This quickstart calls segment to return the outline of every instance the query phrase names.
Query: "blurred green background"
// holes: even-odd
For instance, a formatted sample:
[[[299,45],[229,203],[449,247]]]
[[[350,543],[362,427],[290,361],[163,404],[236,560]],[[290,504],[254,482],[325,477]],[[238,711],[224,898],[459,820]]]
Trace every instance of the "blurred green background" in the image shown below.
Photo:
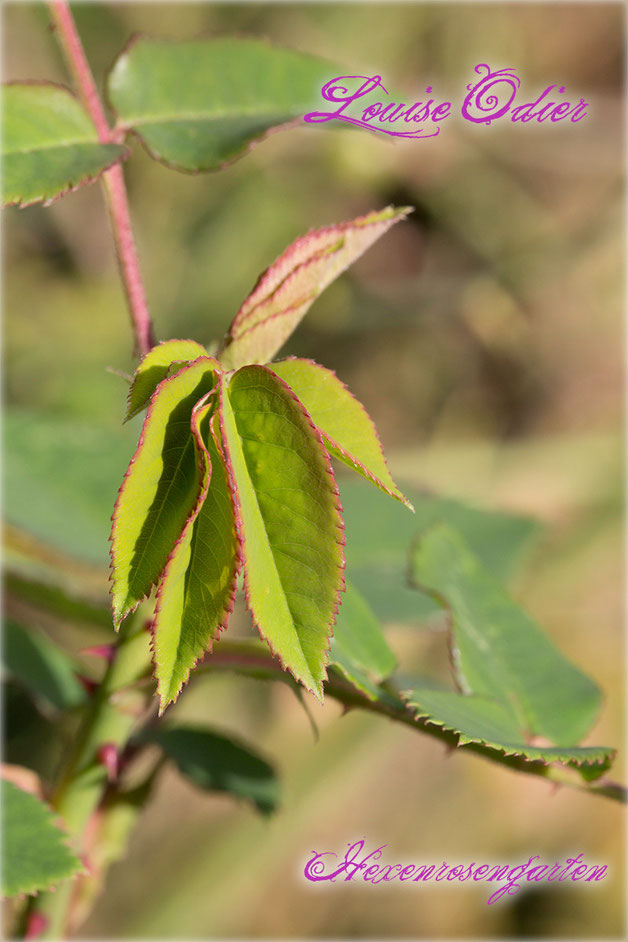
[[[396,227],[318,300],[286,350],[330,366],[365,404],[378,426],[394,474],[400,481],[484,508],[530,514],[545,525],[510,585],[567,656],[588,671],[605,690],[606,704],[589,742],[621,746],[624,740],[623,509],[624,75],[625,7],[621,4],[333,4],[76,4],[74,13],[99,84],[131,32],[170,37],[239,33],[261,36],[339,62],[339,73],[380,74],[410,98],[431,84],[439,98],[460,103],[477,62],[517,68],[524,94],[555,83],[590,102],[589,116],[577,124],[476,126],[451,117],[435,139],[392,143],[380,136],[309,126],[274,135],[224,172],[191,177],[152,162],[137,142],[125,167],[142,269],[159,339],[190,336],[205,344],[222,335],[259,273],[300,233],[392,203],[417,207],[410,221]],[[469,755],[445,756],[441,745],[376,717],[308,704],[321,734],[315,742],[307,717],[287,687],[227,676],[191,684],[172,714],[241,734],[278,762],[283,782],[282,811],[267,821],[227,798],[199,793],[172,771],[164,775],[135,832],[128,855],[109,872],[107,891],[78,935],[82,938],[361,937],[388,938],[610,938],[625,932],[624,812],[622,806],[515,775]],[[127,384],[107,368],[132,371],[131,337],[99,185],[91,185],[45,209],[9,210],[4,215],[4,304],[5,462],[11,467],[4,500],[13,552],[49,565],[58,551],[28,542],[54,523],[66,494],[78,495],[80,516],[62,522],[59,542],[76,560],[67,567],[72,579],[100,597],[106,592],[106,529],[89,501],[111,503],[138,431],[137,422],[121,428]],[[488,908],[483,884],[311,888],[300,875],[313,850],[340,850],[360,837],[389,845],[388,860],[519,863],[536,853],[549,862],[578,853],[611,869],[603,883],[535,887]],[[4,78],[68,81],[42,4],[3,4]],[[405,672],[447,671],[443,634],[390,616],[385,628]],[[15,725],[28,764],[45,766],[41,738],[29,743],[19,700]],[[63,461],[64,436],[71,436],[85,464]],[[100,432],[119,450],[101,462]],[[81,519],[96,542],[82,553]],[[68,644],[81,647],[80,635],[67,631]],[[622,754],[611,776],[623,778]]]

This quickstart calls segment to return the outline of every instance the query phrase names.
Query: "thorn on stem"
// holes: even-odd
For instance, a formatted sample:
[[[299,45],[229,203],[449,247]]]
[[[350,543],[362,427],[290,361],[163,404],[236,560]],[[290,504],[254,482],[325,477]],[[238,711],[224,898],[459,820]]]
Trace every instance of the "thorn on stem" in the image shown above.
[[[105,768],[107,773],[107,778],[110,784],[115,782],[118,777],[120,770],[120,758],[118,750],[114,743],[104,743],[99,749],[97,754],[98,760]]]

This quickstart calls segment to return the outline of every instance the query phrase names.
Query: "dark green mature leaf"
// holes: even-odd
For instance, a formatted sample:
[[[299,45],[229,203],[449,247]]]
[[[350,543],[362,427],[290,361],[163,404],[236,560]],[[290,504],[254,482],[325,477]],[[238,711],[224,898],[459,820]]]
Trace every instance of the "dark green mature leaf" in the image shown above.
[[[153,628],[153,656],[162,712],[168,704],[176,699],[191,670],[200,656],[211,648],[211,643],[226,626],[233,604],[239,560],[233,503],[223,456],[218,443],[219,431],[214,401],[200,404],[193,412],[192,427],[204,465],[201,490],[198,502],[169,558],[158,592]]]
[[[137,450],[128,468],[115,505],[111,537],[112,589],[115,626],[147,596],[158,579],[196,503],[201,487],[200,475],[190,423],[194,405],[215,385],[217,364],[213,358],[202,357],[159,384],[145,420]]]
[[[514,601],[495,578],[475,558],[455,531],[444,525],[437,525],[420,539],[414,552],[413,573],[416,582],[450,612],[452,624],[455,668],[464,691],[506,703],[521,729],[534,736],[542,736],[559,745],[570,745],[578,742],[590,729],[600,706],[601,693],[596,684],[564,658],[540,628]]]
[[[264,137],[267,132],[302,116],[319,100],[321,87],[330,77],[330,65],[324,61],[292,50],[275,47],[257,38],[222,38],[188,41],[168,41],[140,37],[127,46],[115,64],[108,81],[108,96],[122,123],[138,134],[152,156],[178,169],[188,171],[213,170],[245,152],[251,143]]]
[[[310,360],[292,358],[272,364],[272,370],[290,386],[305,407],[313,421],[323,436],[326,446],[332,457],[339,459],[391,496],[413,510],[412,505],[396,486],[388,469],[375,427],[366,410],[334,373]]]
[[[418,717],[422,717],[432,724],[440,726],[458,733],[459,744],[478,743],[507,755],[516,755],[531,761],[541,761],[548,764],[556,762],[582,768],[589,778],[603,773],[609,766],[617,750],[606,747],[581,747],[535,746],[527,741],[511,708],[503,702],[476,694],[466,696],[456,693],[425,688],[415,688],[405,694],[405,698]]]
[[[295,329],[319,294],[392,226],[407,216],[412,209],[389,207],[346,222],[311,231],[298,239],[264,272],[234,318],[219,358],[227,370],[231,370],[250,363],[264,363],[271,360]]]
[[[52,84],[16,83],[3,86],[2,143],[2,203],[22,206],[51,199],[63,195],[92,180],[127,154],[126,148],[115,144],[101,144],[91,120],[69,90]]]
[[[344,564],[342,522],[333,472],[320,437],[301,406],[287,386],[270,371],[260,366],[247,366],[235,373],[228,384],[225,377],[221,387],[221,428],[237,508],[238,526],[244,559],[245,589],[250,610],[261,634],[287,670],[320,698],[333,622],[343,584],[342,569]]]
[[[86,692],[78,680],[75,671],[77,665],[71,657],[59,648],[42,633],[35,629],[26,629],[9,619],[4,624],[3,664],[9,673],[23,684],[33,696],[43,698],[54,707],[62,710],[83,704],[86,700]]]
[[[82,871],[81,863],[66,843],[66,836],[56,824],[52,811],[35,796],[18,788],[10,782],[1,780],[3,831],[2,896],[13,897],[45,891]]]
[[[152,348],[143,358],[137,368],[129,392],[127,403],[127,412],[125,422],[146,408],[159,383],[170,373],[173,364],[189,362],[207,355],[207,351],[199,344],[191,340],[170,340],[161,343]]]
[[[391,675],[396,666],[396,659],[385,638],[377,619],[366,601],[348,580],[345,595],[337,617],[330,652],[330,664],[338,668],[345,677],[371,699],[376,700],[380,696],[376,685]]]
[[[379,493],[359,479],[343,477],[339,480],[347,538],[347,574],[382,621],[418,624],[442,610],[431,597],[408,587],[407,554],[409,546],[419,533],[438,521],[451,524],[464,538],[478,558],[501,580],[507,580],[522,562],[541,530],[539,523],[528,517],[472,507],[458,501],[439,497],[405,486],[404,491],[415,506],[416,516],[411,515],[400,505],[383,499]]]
[[[169,758],[175,762],[180,772],[198,787],[210,791],[223,792],[250,801],[263,815],[275,811],[279,798],[279,785],[274,768],[250,747],[204,727],[185,726],[155,728],[144,735],[143,739],[157,743]]]

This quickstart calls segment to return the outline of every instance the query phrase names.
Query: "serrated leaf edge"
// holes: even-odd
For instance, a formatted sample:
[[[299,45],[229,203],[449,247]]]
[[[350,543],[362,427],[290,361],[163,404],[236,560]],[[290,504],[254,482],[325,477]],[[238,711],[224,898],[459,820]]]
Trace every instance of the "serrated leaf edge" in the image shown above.
[[[145,357],[143,357],[134,373],[127,395],[126,400],[127,409],[123,424],[127,422],[146,408],[150,401],[137,408],[132,412],[130,411],[131,407],[130,402],[135,381],[138,375],[138,371]],[[157,348],[172,343],[184,343],[189,342],[189,338],[184,339],[180,338],[172,338],[168,340],[161,341],[151,348],[147,355]],[[194,361],[190,360],[173,360],[171,366],[180,363],[182,367],[189,364]],[[203,356],[199,354],[199,359]],[[173,378],[172,376],[165,378]],[[157,386],[153,394],[155,394]]]

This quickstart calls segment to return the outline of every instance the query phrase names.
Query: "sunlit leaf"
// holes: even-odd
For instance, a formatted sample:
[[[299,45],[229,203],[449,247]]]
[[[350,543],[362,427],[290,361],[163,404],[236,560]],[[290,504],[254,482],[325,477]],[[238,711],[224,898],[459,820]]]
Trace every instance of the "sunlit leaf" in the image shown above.
[[[317,296],[393,225],[404,218],[411,210],[407,208],[388,207],[347,222],[311,231],[294,242],[260,277],[255,287],[234,318],[223,349],[219,357],[226,369],[234,369],[249,363],[263,363],[272,359],[298,325]]]
[[[213,397],[210,402],[201,404],[193,413],[192,427],[204,467],[200,495],[197,504],[169,558],[158,592],[153,629],[153,651],[155,670],[162,710],[176,698],[198,658],[211,647],[211,642],[226,625],[233,606],[239,560],[233,503],[223,456],[218,443],[219,431]]]
[[[178,169],[192,171],[215,169],[245,152],[252,142],[263,138],[268,131],[301,117],[319,100],[321,87],[330,77],[332,67],[323,60],[296,51],[280,48],[253,37],[224,37],[186,41],[159,40],[140,37],[128,45],[117,61],[108,79],[108,97],[122,123],[136,132],[152,156]]]
[[[333,621],[343,580],[343,533],[336,486],[327,454],[315,429],[286,384],[262,366],[249,366],[238,371],[221,386],[221,424],[233,489],[237,496],[238,523],[244,559],[245,587],[249,607],[262,637],[293,676],[321,698]]]
[[[251,802],[261,813],[268,814],[275,810],[279,799],[279,784],[273,767],[248,746],[207,728],[190,726],[176,726],[150,730],[143,738],[157,743],[164,751],[167,757],[175,762],[180,772],[198,787],[208,791],[223,792]]]
[[[173,364],[189,362],[207,355],[207,351],[199,344],[191,340],[169,340],[155,346],[143,357],[136,370],[128,395],[126,420],[130,419],[146,407],[159,383],[166,378]]]
[[[184,526],[196,503],[201,486],[199,470],[190,423],[194,405],[214,387],[217,364],[212,358],[202,357],[161,382],[153,398],[144,423],[137,450],[128,468],[115,505],[111,538],[112,588],[114,618],[116,625],[146,597],[164,569],[168,557],[180,536]]]
[[[388,469],[375,427],[365,409],[333,372],[309,360],[292,358],[271,364],[272,371],[290,386],[305,407],[313,421],[323,436],[326,446],[332,457],[339,459],[388,494],[413,509],[411,504],[396,486]]]
[[[67,844],[67,837],[57,825],[52,811],[35,796],[20,789],[10,782],[2,780],[0,784],[2,799],[3,838],[2,893],[6,898],[46,890],[75,875],[82,870],[81,863]]]
[[[379,695],[375,685],[391,675],[396,666],[396,659],[385,638],[377,619],[366,601],[348,580],[345,594],[337,618],[330,650],[330,664],[338,668],[345,677],[372,699],[377,699]]]
[[[100,144],[93,123],[70,91],[60,86],[42,83],[16,83],[2,86],[2,203],[22,206],[51,199],[63,195],[92,180],[123,157],[128,151],[118,144]]]

